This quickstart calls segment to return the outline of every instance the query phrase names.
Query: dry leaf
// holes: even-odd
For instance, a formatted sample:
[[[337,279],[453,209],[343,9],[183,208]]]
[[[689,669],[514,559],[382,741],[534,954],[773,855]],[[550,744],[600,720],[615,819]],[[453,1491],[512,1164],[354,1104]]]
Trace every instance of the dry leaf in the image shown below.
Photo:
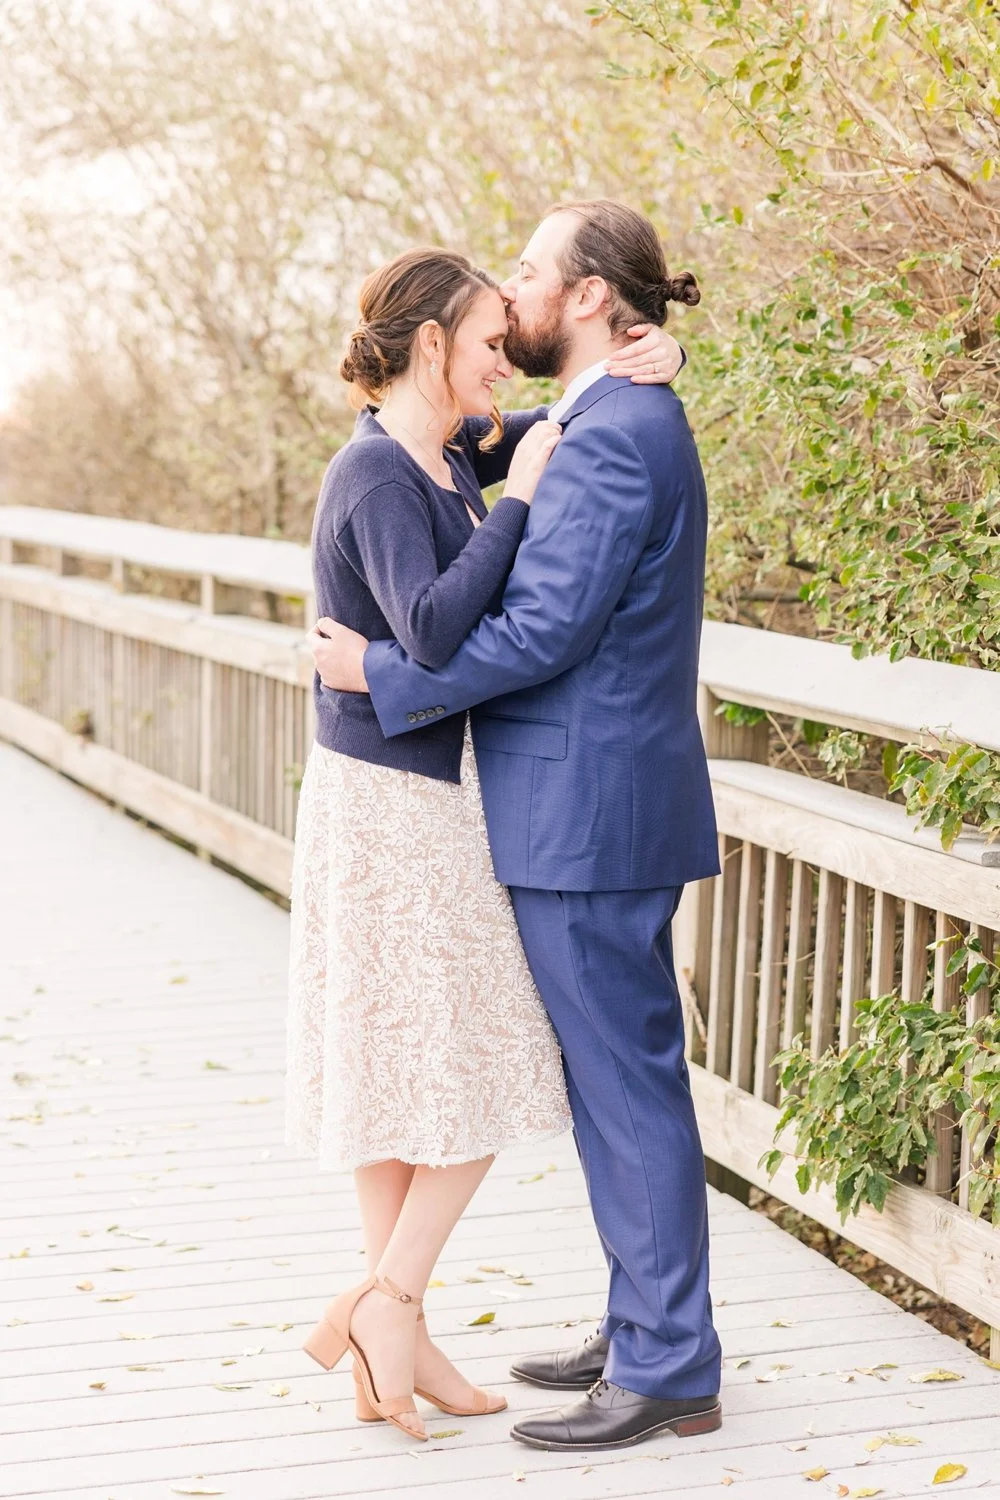
[[[239,1361],[235,1358],[229,1358],[221,1361],[220,1363],[222,1367],[236,1366]]]
[[[128,1371],[133,1373],[162,1372],[166,1367],[141,1364],[143,1365],[134,1365],[126,1367]]]
[[[230,1320],[228,1326],[236,1328],[241,1327],[248,1327],[252,1325],[246,1320]]]
[[[143,1341],[151,1339],[154,1335],[118,1330],[118,1338],[129,1341]]]
[[[443,1280],[439,1279],[435,1279],[428,1282],[428,1288],[442,1288],[447,1286],[447,1283]],[[364,1254],[364,1251],[360,1252]]]
[[[738,1370],[748,1366],[751,1362],[750,1357],[741,1357],[733,1361],[733,1368]]]
[[[320,1413],[322,1409],[319,1404],[307,1398],[306,1402],[315,1412]]]
[[[224,1383],[214,1383],[214,1388],[220,1391],[227,1392],[231,1392],[245,1390],[253,1388],[251,1383],[228,1384]]]
[[[525,1474],[521,1471],[513,1471],[512,1477],[515,1482],[521,1483],[525,1483]]]
[[[777,1328],[790,1328],[795,1326],[791,1320],[775,1319],[769,1326]]]
[[[787,1451],[796,1452],[805,1451],[808,1447],[808,1443],[799,1443],[795,1444],[786,1444],[784,1445]]]
[[[206,1060],[203,1065],[205,1070],[218,1070],[229,1071],[228,1066],[211,1060]]]
[[[265,1351],[263,1346],[255,1346],[244,1349],[242,1353],[244,1357],[253,1357],[261,1354]]]
[[[988,1367],[995,1370],[1000,1370],[1000,1361],[996,1361],[982,1356],[982,1363]]]
[[[731,1486],[734,1482],[733,1478],[729,1475],[724,1475],[720,1483],[724,1486]]]
[[[844,1500],[849,1494],[849,1487],[845,1484],[840,1483],[838,1486],[835,1493],[839,1498],[839,1500]]]
[[[288,1395],[290,1390],[289,1386],[275,1385],[269,1388],[269,1394],[273,1397],[283,1397]]]
[[[474,1327],[493,1323],[495,1316],[495,1312],[489,1311],[481,1314],[475,1318],[464,1322],[462,1326]]]
[[[429,1433],[430,1438],[434,1440],[442,1440],[463,1434],[463,1429],[447,1429],[436,1432]]]
[[[479,1276],[472,1275],[468,1276],[462,1276],[460,1279],[464,1282],[470,1284],[482,1284],[483,1278]]]
[[[504,1267],[489,1265],[479,1265],[476,1269],[487,1274],[507,1274]]]
[[[829,1471],[824,1467],[818,1467],[808,1471],[804,1471],[803,1477],[810,1481],[819,1482],[828,1475]]]
[[[290,1323],[285,1322],[274,1325],[270,1325],[280,1332],[290,1331],[295,1326]]]
[[[106,1382],[102,1380],[89,1383],[89,1389],[98,1391],[102,1391],[106,1389]]]
[[[545,1174],[540,1172],[531,1176],[518,1180],[520,1184],[529,1184],[543,1180]]]
[[[239,1099],[237,1103],[244,1105],[262,1105],[272,1102],[270,1096],[256,1096]]]
[[[850,1496],[850,1500],[872,1500],[872,1498],[883,1493],[882,1488],[863,1488],[851,1492]]]
[[[922,1440],[911,1435],[892,1432],[888,1432],[882,1440],[887,1445],[899,1447],[918,1446],[922,1444]]]
[[[100,1303],[118,1303],[130,1300],[134,1297],[134,1293],[130,1291],[117,1294],[113,1294],[102,1296],[96,1300]]]
[[[951,1482],[964,1476],[967,1472],[967,1467],[960,1463],[947,1463],[939,1467],[935,1473],[932,1482],[934,1484],[942,1484]]]
[[[198,1245],[191,1244],[179,1247],[175,1247],[173,1253],[186,1253],[199,1251],[202,1247]]]
[[[76,1289],[84,1292],[88,1292],[94,1290],[94,1282],[87,1280],[89,1281],[82,1281],[76,1284]]]
[[[171,1493],[187,1496],[217,1496],[224,1495],[224,1491],[207,1487],[187,1486],[176,1486],[171,1488]]]
[[[512,1280],[514,1285],[525,1286],[530,1286],[534,1284],[532,1280],[522,1277],[513,1277]]]
[[[908,1376],[909,1383],[940,1383],[958,1381],[964,1378],[961,1374],[945,1369],[936,1369],[917,1375]]]
[[[184,975],[175,975],[168,980],[169,984],[174,985],[186,984],[188,981],[188,977]],[[212,1491],[207,1493],[221,1493]],[[205,1493],[207,1492],[195,1492],[198,1493]]]

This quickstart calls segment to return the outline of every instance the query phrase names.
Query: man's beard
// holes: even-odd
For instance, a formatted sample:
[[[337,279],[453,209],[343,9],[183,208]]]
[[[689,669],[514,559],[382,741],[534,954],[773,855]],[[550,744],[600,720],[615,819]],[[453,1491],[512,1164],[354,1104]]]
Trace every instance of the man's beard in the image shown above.
[[[526,375],[533,378],[555,378],[565,364],[570,350],[570,338],[563,325],[563,312],[568,294],[564,289],[546,299],[545,308],[533,328],[526,329],[516,315],[504,341],[504,351],[509,361]]]

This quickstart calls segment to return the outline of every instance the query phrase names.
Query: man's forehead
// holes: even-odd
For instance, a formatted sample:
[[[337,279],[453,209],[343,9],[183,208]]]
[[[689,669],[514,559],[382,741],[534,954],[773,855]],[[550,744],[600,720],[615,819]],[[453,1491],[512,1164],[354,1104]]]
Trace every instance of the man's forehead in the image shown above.
[[[563,213],[557,213],[547,217],[538,225],[521,254],[521,262],[527,261],[536,266],[540,260],[551,259],[564,242],[571,230],[570,215]]]

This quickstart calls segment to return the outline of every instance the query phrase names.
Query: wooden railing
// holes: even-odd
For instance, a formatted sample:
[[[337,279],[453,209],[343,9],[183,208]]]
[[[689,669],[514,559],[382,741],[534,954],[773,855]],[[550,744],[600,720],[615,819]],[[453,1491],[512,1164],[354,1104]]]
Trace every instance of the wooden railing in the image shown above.
[[[972,929],[990,950],[1000,929],[998,849],[970,830],[946,854],[934,833],[917,831],[901,806],[769,765],[767,725],[736,727],[714,713],[720,701],[733,701],[904,741],[936,729],[1000,750],[1000,675],[921,661],[854,660],[846,647],[708,623],[701,652],[701,711],[719,819],[723,874],[686,891],[677,922],[676,948],[689,1025],[691,1075],[707,1157],[840,1231],[831,1191],[799,1193],[789,1161],[770,1182],[756,1163],[771,1144],[778,1111],[774,1053],[801,1031],[815,1053],[851,1041],[857,1000],[897,988],[906,999],[928,993],[942,1011],[960,1002],[959,977],[949,975],[933,939]],[[288,892],[298,779],[312,738],[311,668],[301,626],[313,614],[307,551],[287,543],[176,532],[153,526],[50,511],[0,508],[0,735],[282,895]],[[894,1183],[883,1214],[867,1209],[846,1224],[846,1236],[993,1327],[993,1357],[1000,1357],[1000,1234],[967,1209],[968,1146],[953,1120],[934,1121],[938,1147],[922,1185]]]

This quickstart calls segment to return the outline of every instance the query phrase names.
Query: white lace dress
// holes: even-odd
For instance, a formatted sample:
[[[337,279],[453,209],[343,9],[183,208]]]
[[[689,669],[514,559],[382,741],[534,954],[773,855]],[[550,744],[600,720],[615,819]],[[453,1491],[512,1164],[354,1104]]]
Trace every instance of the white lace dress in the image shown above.
[[[516,1142],[545,1140],[571,1125],[558,1044],[528,970],[507,891],[493,875],[471,737],[467,727],[459,785],[360,761],[313,744],[300,795],[294,856],[287,1064],[287,1140],[325,1167],[345,1169],[388,1159],[438,1166],[479,1159]]]

